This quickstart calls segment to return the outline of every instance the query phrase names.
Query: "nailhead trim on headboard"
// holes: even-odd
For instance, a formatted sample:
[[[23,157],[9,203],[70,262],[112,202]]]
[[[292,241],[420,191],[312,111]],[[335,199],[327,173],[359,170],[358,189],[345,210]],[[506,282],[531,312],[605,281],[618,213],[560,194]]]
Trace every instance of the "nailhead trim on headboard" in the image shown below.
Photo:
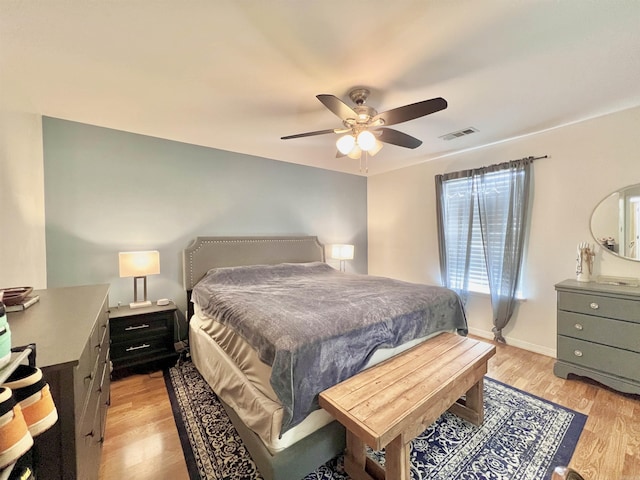
[[[247,251],[245,247],[235,255],[246,252],[257,261],[245,263],[240,261],[237,265],[258,264],[262,263],[267,264],[290,262],[325,261],[324,247],[315,235],[291,237],[197,237],[183,252],[185,289],[190,291],[206,271],[217,266],[231,266],[228,261],[216,262],[216,258],[226,258],[224,254],[229,254],[229,249],[217,256],[216,245],[230,245],[235,244],[240,245],[255,244],[256,248]],[[289,252],[286,252],[280,248],[275,250],[270,250],[268,246],[275,246],[281,244],[294,244],[303,245],[305,248],[299,248],[288,257]],[[194,264],[197,254],[208,251],[210,256],[207,260],[208,265],[204,266],[204,273],[200,274],[203,270],[203,266]],[[196,272],[200,275],[196,279]],[[235,254],[232,249],[231,254]]]

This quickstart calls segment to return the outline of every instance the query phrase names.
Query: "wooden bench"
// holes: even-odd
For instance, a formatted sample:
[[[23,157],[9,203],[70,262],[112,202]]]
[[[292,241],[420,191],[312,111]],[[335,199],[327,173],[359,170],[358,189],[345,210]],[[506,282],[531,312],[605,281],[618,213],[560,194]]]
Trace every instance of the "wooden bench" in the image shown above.
[[[487,360],[495,354],[495,346],[450,333],[443,333],[356,375],[319,394],[319,405],[344,425],[347,431],[347,443],[345,455],[345,470],[353,480],[410,480],[410,442],[421,433],[447,410],[477,425],[483,423],[483,378],[487,370]],[[385,469],[366,456],[365,444],[377,450],[385,448]]]

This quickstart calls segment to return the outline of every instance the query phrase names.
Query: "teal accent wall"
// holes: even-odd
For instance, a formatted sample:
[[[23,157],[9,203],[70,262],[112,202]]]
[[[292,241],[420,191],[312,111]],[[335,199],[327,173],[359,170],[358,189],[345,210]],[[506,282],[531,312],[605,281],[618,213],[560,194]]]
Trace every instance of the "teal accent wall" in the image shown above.
[[[153,300],[165,297],[173,299],[183,313],[186,305],[182,283],[181,251],[198,235],[317,235],[322,243],[351,243],[355,245],[355,260],[348,262],[348,270],[367,274],[367,186],[365,177],[335,172],[57,119],[43,117],[43,130],[47,279],[48,287],[101,283],[111,283],[110,305],[133,301],[133,279],[118,277],[118,251],[155,249],[160,251],[160,274],[148,277],[149,298]]]

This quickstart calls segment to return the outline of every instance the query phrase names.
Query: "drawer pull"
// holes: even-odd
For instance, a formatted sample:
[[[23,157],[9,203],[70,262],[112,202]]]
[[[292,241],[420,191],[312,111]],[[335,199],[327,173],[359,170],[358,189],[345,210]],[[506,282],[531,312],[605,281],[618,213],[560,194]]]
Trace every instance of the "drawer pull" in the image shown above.
[[[599,304],[595,302],[591,302],[593,303],[590,303],[590,308],[594,310],[600,309],[599,308]]]
[[[583,356],[583,352],[580,350],[574,350],[574,355],[578,357],[582,357]]]
[[[134,326],[130,326],[126,328],[125,327],[125,331],[130,331],[140,329],[149,328],[149,325],[147,324],[142,324],[140,325]]]
[[[128,352],[143,349],[148,348],[151,346],[148,344],[143,344],[141,345],[127,348],[126,351]]]
[[[582,324],[576,323],[574,326],[576,330],[582,331],[584,327],[583,326]]]

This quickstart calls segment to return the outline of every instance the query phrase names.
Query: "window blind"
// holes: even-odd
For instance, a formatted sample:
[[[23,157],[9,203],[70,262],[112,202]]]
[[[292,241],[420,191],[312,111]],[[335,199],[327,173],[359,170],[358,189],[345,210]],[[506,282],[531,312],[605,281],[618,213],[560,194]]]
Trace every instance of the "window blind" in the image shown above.
[[[490,294],[481,230],[478,204],[472,200],[479,190],[482,194],[479,201],[489,202],[490,207],[486,210],[491,212],[486,220],[490,225],[503,226],[498,229],[492,228],[493,234],[497,241],[488,242],[496,255],[489,255],[497,262],[502,262],[504,246],[504,239],[507,234],[506,225],[511,223],[508,209],[510,193],[510,172],[503,170],[484,174],[482,179],[469,177],[451,179],[443,182],[444,206],[444,229],[447,240],[448,274],[452,285],[461,286],[464,281],[469,208],[472,208],[472,221],[470,238],[468,290],[481,293]]]

